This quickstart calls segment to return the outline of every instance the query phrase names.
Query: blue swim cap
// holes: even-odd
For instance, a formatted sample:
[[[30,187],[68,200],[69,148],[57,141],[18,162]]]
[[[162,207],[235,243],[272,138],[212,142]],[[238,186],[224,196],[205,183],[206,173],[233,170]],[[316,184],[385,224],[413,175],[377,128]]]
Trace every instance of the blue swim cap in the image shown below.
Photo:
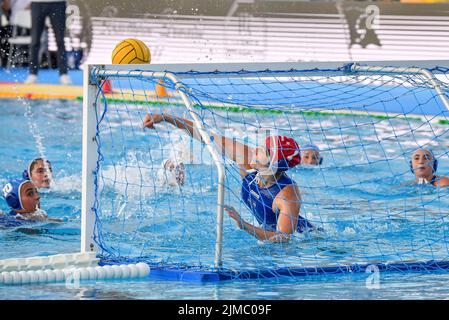
[[[304,151],[307,150],[311,150],[317,152],[318,152],[319,156],[319,165],[321,165],[323,161],[323,157],[321,155],[320,150],[317,145],[311,144],[306,144],[308,145],[304,145],[301,149]]]
[[[28,165],[27,169],[24,170],[22,174],[22,178],[27,180],[31,180],[31,167],[34,162],[38,160],[41,160],[41,158],[37,158],[30,161],[30,163]]]
[[[20,193],[20,189],[22,185],[28,182],[30,182],[30,180],[22,179],[13,179],[8,182],[3,188],[2,193],[3,191],[3,196],[7,202],[8,206],[14,210],[22,210],[24,209],[21,202]]]
[[[22,175],[23,179],[30,180],[30,174],[29,176],[28,170],[24,170]]]

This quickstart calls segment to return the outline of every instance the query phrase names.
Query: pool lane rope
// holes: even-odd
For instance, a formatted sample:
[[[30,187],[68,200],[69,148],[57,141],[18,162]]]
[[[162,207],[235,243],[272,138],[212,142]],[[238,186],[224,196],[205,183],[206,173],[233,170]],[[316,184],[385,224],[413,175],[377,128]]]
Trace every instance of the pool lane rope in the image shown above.
[[[141,262],[136,264],[110,265],[91,267],[55,269],[5,272],[0,273],[0,285],[16,285],[37,284],[63,282],[67,284],[75,283],[79,281],[90,281],[113,280],[137,279],[147,277],[150,273],[150,267],[145,263]]]

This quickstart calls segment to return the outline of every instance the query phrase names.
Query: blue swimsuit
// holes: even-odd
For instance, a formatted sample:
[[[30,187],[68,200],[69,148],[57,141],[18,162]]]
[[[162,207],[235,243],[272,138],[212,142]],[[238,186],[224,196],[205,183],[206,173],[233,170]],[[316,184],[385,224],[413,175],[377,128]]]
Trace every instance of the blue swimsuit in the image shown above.
[[[272,210],[273,201],[279,192],[286,186],[294,184],[296,183],[285,174],[277,181],[277,183],[267,188],[260,188],[255,180],[257,172],[253,172],[245,176],[242,183],[241,195],[243,200],[250,210],[260,225],[265,229],[269,231],[276,231],[278,217],[279,213]],[[299,216],[297,230],[300,233],[306,229],[314,229],[313,225],[301,216]]]
[[[7,215],[1,216],[0,217],[0,227],[6,227],[6,228],[22,226],[22,225],[26,224],[26,221],[18,219],[16,217],[17,214],[13,211],[10,211]]]

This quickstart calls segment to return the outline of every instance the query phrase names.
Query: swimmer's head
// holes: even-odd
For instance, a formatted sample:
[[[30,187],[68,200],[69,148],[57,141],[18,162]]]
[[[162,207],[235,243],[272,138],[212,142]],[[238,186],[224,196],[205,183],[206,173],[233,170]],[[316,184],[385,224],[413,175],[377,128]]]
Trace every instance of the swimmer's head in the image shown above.
[[[420,148],[413,153],[410,162],[410,169],[415,175],[417,179],[424,178],[430,178],[436,173],[438,166],[438,161],[435,156],[432,150],[428,148]]]
[[[261,174],[274,174],[280,171],[286,171],[291,168],[292,168],[301,163],[301,157],[300,148],[296,141],[292,138],[283,136],[270,136],[265,139],[265,146],[260,146],[255,149],[252,156],[250,164],[251,168],[256,170]]]
[[[309,144],[304,146],[301,148],[302,153],[301,162],[302,164],[313,165],[321,165],[323,161],[323,159],[317,146],[313,144]]]
[[[51,183],[52,173],[52,168],[51,163],[47,160],[42,158],[38,158],[31,161],[27,169],[23,173],[23,178],[30,180],[34,183],[37,188],[49,188]]]
[[[29,180],[23,179],[15,179],[9,181],[4,187],[2,192],[5,199],[7,203],[10,208],[18,213],[30,213],[35,211],[39,207],[40,201],[40,197],[38,192],[36,188],[33,183]]]
[[[169,185],[178,185],[182,186],[184,184],[185,178],[185,167],[182,161],[178,163],[176,161],[169,159],[168,159],[164,161],[162,165],[164,169],[167,179]]]

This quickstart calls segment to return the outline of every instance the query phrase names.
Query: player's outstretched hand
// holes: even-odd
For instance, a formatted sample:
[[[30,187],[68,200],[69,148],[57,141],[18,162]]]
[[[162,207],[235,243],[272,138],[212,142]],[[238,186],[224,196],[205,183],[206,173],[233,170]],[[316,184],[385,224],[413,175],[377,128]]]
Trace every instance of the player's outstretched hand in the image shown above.
[[[156,124],[162,122],[164,119],[162,115],[160,114],[155,114],[153,115],[147,114],[144,119],[143,124],[144,128],[155,129],[154,124]]]
[[[239,213],[238,213],[234,207],[228,205],[224,205],[224,209],[232,219],[236,221],[237,225],[238,228],[241,229],[243,228],[243,221]]]

